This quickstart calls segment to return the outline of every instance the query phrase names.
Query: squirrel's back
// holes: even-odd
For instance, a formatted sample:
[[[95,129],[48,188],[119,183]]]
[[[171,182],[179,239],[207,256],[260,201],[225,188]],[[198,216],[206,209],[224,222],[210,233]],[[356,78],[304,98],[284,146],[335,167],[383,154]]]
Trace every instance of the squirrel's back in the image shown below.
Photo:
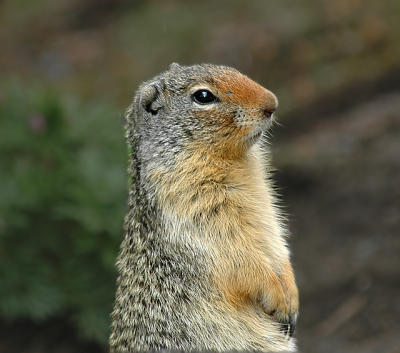
[[[141,85],[133,103],[127,114],[127,137],[130,148],[130,162],[129,173],[132,178],[129,195],[129,209],[125,222],[126,235],[123,241],[117,263],[119,273],[115,306],[112,316],[111,352],[129,352],[157,349],[203,350],[294,350],[294,342],[292,338],[298,307],[297,292],[284,235],[285,231],[274,202],[274,195],[266,174],[265,162],[259,141],[262,134],[270,125],[277,101],[274,95],[234,69],[222,66],[202,65],[187,67],[172,64],[168,71]]]

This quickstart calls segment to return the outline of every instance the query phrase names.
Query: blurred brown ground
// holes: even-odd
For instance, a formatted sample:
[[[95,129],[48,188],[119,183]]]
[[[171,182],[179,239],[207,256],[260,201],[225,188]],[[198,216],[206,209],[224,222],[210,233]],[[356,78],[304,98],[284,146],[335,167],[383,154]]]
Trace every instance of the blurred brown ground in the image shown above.
[[[305,116],[304,127],[281,139],[275,146],[275,162],[279,167],[278,179],[289,215],[292,232],[293,256],[301,293],[301,315],[298,332],[300,346],[304,352],[400,352],[400,323],[400,256],[399,220],[400,180],[400,92],[378,95],[372,99],[334,115],[329,115],[311,121]]]
[[[309,2],[222,1],[184,2],[175,1],[71,0],[30,2],[3,0],[0,4],[0,40],[2,51],[0,58],[0,74],[2,78],[14,78],[58,86],[62,91],[88,98],[111,101],[125,109],[138,83],[164,69],[173,61],[181,63],[213,62],[234,66],[277,93],[280,100],[279,120],[282,126],[276,127],[272,141],[273,161],[278,170],[276,177],[290,225],[293,258],[301,295],[301,311],[297,334],[301,351],[309,353],[360,352],[369,353],[400,353],[400,25],[400,5],[399,1],[344,0]],[[25,322],[0,325],[0,352],[100,352],[104,347],[87,345],[78,339],[79,335],[59,318],[40,324]]]

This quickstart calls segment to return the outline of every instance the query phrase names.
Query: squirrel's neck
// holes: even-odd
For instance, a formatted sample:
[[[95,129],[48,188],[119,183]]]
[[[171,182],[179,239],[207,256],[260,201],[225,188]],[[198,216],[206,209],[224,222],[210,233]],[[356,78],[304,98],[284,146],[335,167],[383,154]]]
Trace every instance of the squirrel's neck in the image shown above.
[[[206,213],[216,206],[229,198],[235,191],[242,192],[243,196],[250,197],[266,196],[267,189],[264,161],[259,145],[254,145],[248,152],[238,158],[230,159],[216,153],[212,153],[208,150],[195,149],[192,153],[179,156],[172,167],[167,170],[160,168],[153,168],[146,172],[146,179],[147,195],[149,200],[157,203],[164,212],[169,212],[190,217],[200,213]]]
[[[160,223],[166,241],[181,242],[182,236],[187,243],[189,236],[192,242],[203,242],[206,238],[213,239],[218,236],[225,241],[229,241],[236,237],[253,239],[254,243],[273,244],[283,244],[282,235],[283,229],[279,215],[279,210],[275,207],[273,190],[266,175],[265,159],[260,148],[256,143],[243,158],[234,160],[218,159],[204,151],[198,150],[193,154],[183,156],[176,161],[174,168],[166,172],[161,169],[153,169],[148,175],[148,185],[152,185],[147,191],[148,201],[159,210],[155,215]],[[278,253],[271,248],[264,251],[273,259]],[[281,252],[283,258],[289,254]],[[272,240],[266,242],[266,237]]]
[[[149,188],[148,194],[160,207],[167,216],[172,215],[188,219],[205,220],[220,208],[228,205],[240,207],[247,203],[248,207],[257,202],[270,204],[273,202],[272,195],[266,176],[265,159],[260,147],[255,143],[248,152],[239,158],[230,159],[212,154],[207,150],[198,148],[191,154],[185,154],[177,158],[174,167],[168,170],[154,168],[147,175]]]

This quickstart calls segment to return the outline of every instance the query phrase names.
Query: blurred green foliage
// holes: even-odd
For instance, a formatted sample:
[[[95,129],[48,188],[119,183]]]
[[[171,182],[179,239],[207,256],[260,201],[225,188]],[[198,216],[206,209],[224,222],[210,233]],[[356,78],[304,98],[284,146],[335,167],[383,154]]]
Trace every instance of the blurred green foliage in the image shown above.
[[[68,316],[83,337],[100,342],[106,341],[109,323],[109,315],[113,301],[115,275],[114,262],[121,236],[126,194],[126,153],[121,116],[104,103],[96,101],[84,105],[73,99],[58,94],[52,90],[14,83],[2,86],[0,104],[0,316],[7,319],[28,318],[38,321],[57,315]]]

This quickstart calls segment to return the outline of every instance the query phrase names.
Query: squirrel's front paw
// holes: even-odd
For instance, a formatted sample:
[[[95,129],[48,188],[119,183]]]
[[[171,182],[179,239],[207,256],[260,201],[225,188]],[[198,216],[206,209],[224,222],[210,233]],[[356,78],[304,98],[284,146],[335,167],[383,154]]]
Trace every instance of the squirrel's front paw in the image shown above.
[[[290,264],[287,264],[283,269],[279,276],[273,276],[270,280],[266,289],[266,292],[262,295],[261,302],[264,312],[272,316],[275,320],[281,324],[281,328],[285,335],[293,336],[295,329],[299,305],[298,290],[295,282],[292,268]]]

